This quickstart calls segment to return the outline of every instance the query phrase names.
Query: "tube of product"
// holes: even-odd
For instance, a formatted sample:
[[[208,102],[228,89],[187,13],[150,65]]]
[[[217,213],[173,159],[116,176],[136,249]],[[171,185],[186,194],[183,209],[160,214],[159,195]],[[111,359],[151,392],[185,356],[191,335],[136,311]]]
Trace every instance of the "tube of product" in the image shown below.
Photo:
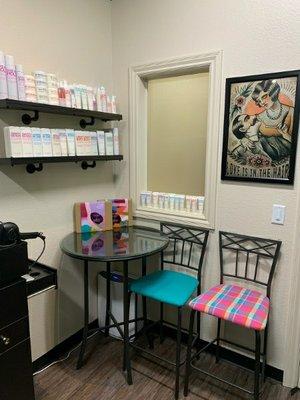
[[[8,98],[17,100],[18,98],[17,82],[16,75],[14,60],[13,56],[9,55],[5,55],[5,59],[6,75],[7,80]]]
[[[141,206],[145,207],[146,205],[146,196],[147,196],[146,192],[141,192],[140,195],[140,202]]]
[[[180,208],[180,195],[176,195],[178,194],[174,195],[174,208],[175,210],[179,210]]]
[[[187,195],[186,196],[186,211],[189,212],[191,211],[191,196]]]
[[[169,206],[170,210],[174,210],[175,208],[175,194],[170,194],[169,201]]]
[[[185,207],[185,195],[178,195],[179,199],[179,209],[180,211],[184,211]]]
[[[157,208],[158,206],[158,198],[159,194],[158,192],[154,192],[153,191],[152,196],[153,207]]]
[[[25,85],[25,80],[24,76],[23,69],[22,65],[18,64],[16,66],[17,88],[18,90],[18,99],[24,101],[26,100]]]
[[[197,196],[197,212],[202,213],[203,213],[204,207],[204,202],[205,198],[202,196]]]
[[[146,206],[151,207],[152,205],[152,193],[151,191],[147,191],[146,194]]]
[[[164,193],[160,193],[159,191],[158,198],[158,207],[162,209],[163,207],[164,209]]]
[[[0,99],[4,99],[8,98],[7,83],[6,71],[5,62],[5,57],[3,52],[1,50],[0,52]]]
[[[191,196],[191,212],[193,212],[193,213],[197,211],[197,197],[195,196]]]
[[[164,193],[164,208],[168,210],[170,209],[170,194],[168,193]]]

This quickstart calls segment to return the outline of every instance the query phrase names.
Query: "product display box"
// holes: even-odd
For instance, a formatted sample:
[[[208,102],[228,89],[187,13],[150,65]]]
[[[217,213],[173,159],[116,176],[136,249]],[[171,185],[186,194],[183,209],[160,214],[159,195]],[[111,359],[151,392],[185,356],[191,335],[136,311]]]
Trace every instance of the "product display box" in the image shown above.
[[[90,202],[76,203],[74,207],[75,232],[80,233],[85,233],[101,231],[110,230],[112,229],[112,206],[111,202],[107,201],[96,201],[94,202]]]
[[[132,200],[130,199],[126,199],[122,198],[124,199],[112,199],[111,202],[112,206],[113,224],[113,228],[119,228],[125,226],[132,226],[133,224],[132,204]]]

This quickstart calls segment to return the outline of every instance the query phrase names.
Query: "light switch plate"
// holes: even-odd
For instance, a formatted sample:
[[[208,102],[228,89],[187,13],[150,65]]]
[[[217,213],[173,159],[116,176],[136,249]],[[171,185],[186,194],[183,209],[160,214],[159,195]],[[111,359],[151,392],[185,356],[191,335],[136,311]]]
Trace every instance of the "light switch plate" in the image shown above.
[[[286,207],[287,206],[274,204],[273,206],[272,215],[272,221],[270,221],[274,224],[278,224],[282,225],[284,224],[285,216],[285,209]]]

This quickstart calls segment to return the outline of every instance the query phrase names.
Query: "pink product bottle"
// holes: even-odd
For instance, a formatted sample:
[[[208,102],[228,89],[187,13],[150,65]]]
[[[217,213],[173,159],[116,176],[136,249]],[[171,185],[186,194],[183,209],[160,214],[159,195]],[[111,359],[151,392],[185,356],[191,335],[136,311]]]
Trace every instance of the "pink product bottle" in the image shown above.
[[[18,98],[17,83],[16,74],[13,56],[9,55],[5,55],[6,76],[7,81],[8,97],[8,98],[17,100]]]
[[[17,82],[18,96],[19,100],[25,101],[26,100],[25,81],[22,64],[21,66],[19,63],[16,67]]]
[[[0,51],[0,99],[5,99],[8,97],[7,84],[6,74],[5,59],[3,52]]]
[[[61,82],[58,89],[59,104],[60,106],[64,106],[65,108],[66,104],[66,93],[63,82]]]

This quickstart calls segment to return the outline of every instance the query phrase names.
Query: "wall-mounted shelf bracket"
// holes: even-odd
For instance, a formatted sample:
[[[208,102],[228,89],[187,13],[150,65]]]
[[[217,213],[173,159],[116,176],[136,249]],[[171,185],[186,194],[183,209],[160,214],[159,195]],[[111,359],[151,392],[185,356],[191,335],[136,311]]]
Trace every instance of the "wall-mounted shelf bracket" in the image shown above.
[[[34,116],[33,117],[30,115],[26,113],[22,115],[22,122],[26,125],[30,125],[32,121],[37,121],[39,118],[39,111],[35,110],[34,112]]]
[[[96,166],[96,161],[91,162],[93,163],[88,163],[87,161],[82,161],[81,166],[81,167],[83,170],[87,170],[89,168],[95,168]]]
[[[90,121],[84,120],[86,119],[81,119],[80,121],[80,125],[82,129],[85,129],[87,125],[88,126],[93,126],[95,123],[95,119],[92,115],[92,117],[90,117]]]
[[[26,170],[28,173],[33,174],[35,172],[39,172],[43,170],[43,164],[41,163],[33,164],[35,163],[31,163],[26,165]]]

